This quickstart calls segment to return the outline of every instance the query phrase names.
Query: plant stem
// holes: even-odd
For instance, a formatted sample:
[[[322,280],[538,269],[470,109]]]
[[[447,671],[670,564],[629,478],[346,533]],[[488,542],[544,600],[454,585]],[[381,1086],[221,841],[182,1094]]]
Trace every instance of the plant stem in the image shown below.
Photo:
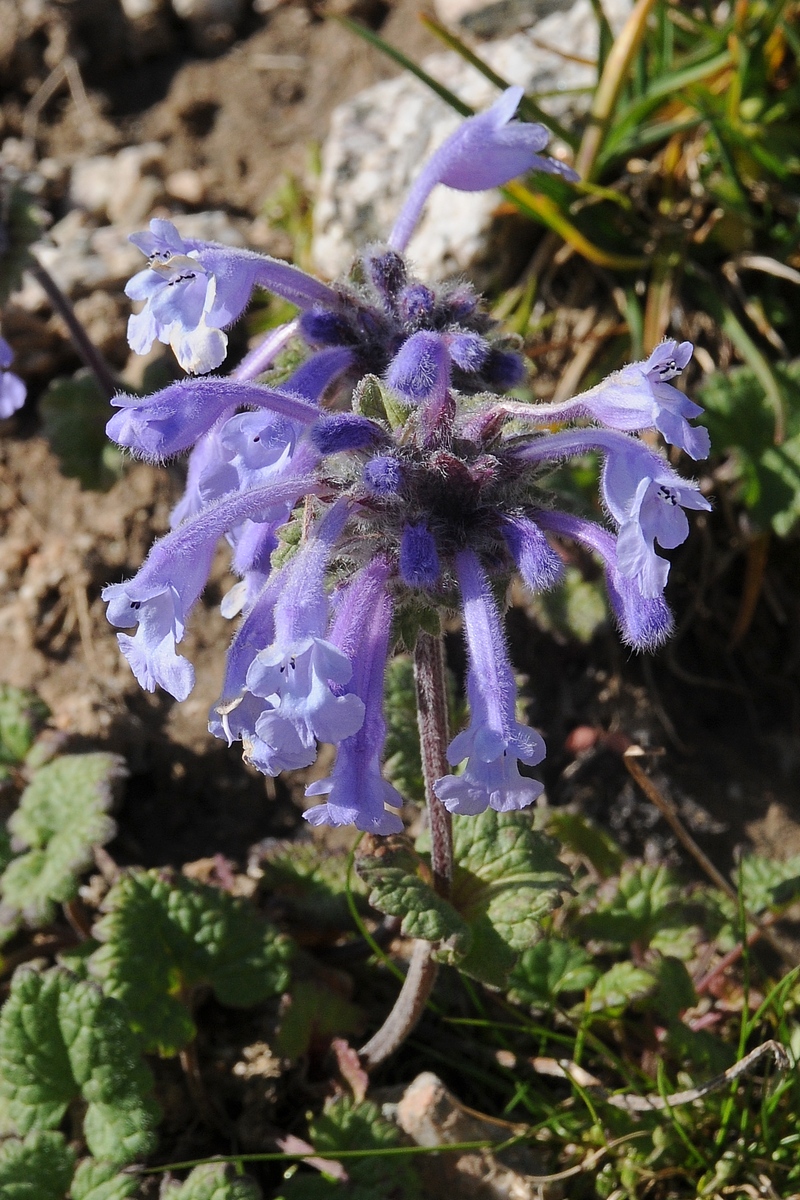
[[[431,833],[434,887],[441,896],[449,896],[453,868],[452,817],[433,792],[434,783],[449,771],[445,750],[449,740],[443,643],[441,638],[420,632],[416,642],[414,662],[422,762]],[[364,1065],[368,1070],[387,1059],[402,1043],[420,1019],[436,978],[438,965],[433,958],[433,944],[419,939],[414,945],[407,975],[392,1009],[381,1027],[359,1052]]]
[[[406,978],[392,1009],[381,1027],[358,1052],[365,1069],[370,1070],[388,1058],[402,1043],[416,1025],[421,1016],[437,975],[438,965],[432,957],[433,945],[428,942],[418,939],[414,944]]]
[[[109,366],[101,353],[90,340],[70,301],[44,266],[34,258],[28,269],[45,292],[54,310],[64,321],[75,349],[87,368],[92,372],[102,392],[108,400],[118,392],[119,387]]]

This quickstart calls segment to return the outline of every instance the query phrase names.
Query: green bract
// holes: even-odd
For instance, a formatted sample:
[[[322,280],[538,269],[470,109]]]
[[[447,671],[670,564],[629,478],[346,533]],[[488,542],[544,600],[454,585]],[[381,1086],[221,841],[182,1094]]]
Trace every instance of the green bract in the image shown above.
[[[107,753],[61,756],[40,768],[22,795],[18,808],[7,823],[16,847],[25,851],[11,861],[0,878],[0,936],[12,933],[22,921],[34,926],[50,922],[54,918],[56,905],[74,898],[77,891],[77,876],[92,862],[92,847],[110,840],[117,828],[109,813],[113,799],[113,786],[126,775],[125,763],[119,756]]]
[[[115,884],[106,900],[107,913],[98,924],[96,934],[105,944],[90,958],[90,971],[101,981],[105,992],[123,1002],[133,1030],[140,1036],[146,1049],[168,1055],[176,1053],[194,1037],[195,1029],[188,1007],[192,989],[202,984],[210,985],[221,1004],[250,1007],[286,990],[289,978],[290,943],[259,917],[250,905],[216,888],[198,883],[167,870],[133,871]]]
[[[147,1153],[154,1147],[158,1109],[152,1098],[152,1076],[139,1057],[139,1049],[127,1025],[121,1004],[104,995],[94,983],[78,981],[61,967],[42,972],[26,966],[15,973],[10,995],[0,1014],[0,1128],[22,1135],[58,1127],[70,1103],[80,1098],[87,1104],[83,1135],[92,1154],[111,1163],[125,1164]]]

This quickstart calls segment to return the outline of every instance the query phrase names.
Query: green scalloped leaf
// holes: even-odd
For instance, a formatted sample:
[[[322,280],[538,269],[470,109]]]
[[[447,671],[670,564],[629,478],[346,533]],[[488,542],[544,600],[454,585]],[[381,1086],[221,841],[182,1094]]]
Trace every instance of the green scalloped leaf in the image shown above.
[[[595,983],[600,973],[592,958],[583,947],[557,938],[546,938],[522,953],[509,978],[509,997],[512,1001],[534,1009],[548,1009],[564,994],[584,991]]]
[[[489,808],[477,817],[455,817],[453,821],[455,867],[451,901],[469,926],[473,939],[468,954],[459,964],[459,969],[490,985],[502,987],[521,952],[540,940],[543,919],[561,904],[561,893],[571,889],[571,872],[558,857],[558,843],[534,828],[530,812],[499,813]]]
[[[623,950],[636,941],[643,947],[651,946],[675,957],[691,957],[699,935],[694,917],[685,899],[685,889],[672,871],[664,865],[628,864],[623,870],[610,897],[601,896],[595,911],[580,917],[576,927],[582,937],[596,939]]]
[[[800,854],[781,861],[770,860],[757,855],[747,855],[740,860],[736,873],[741,882],[745,906],[749,911],[757,913],[787,904],[800,895]]]
[[[88,961],[91,973],[101,981],[105,992],[121,1001],[129,1015],[130,1025],[148,1050],[165,1055],[177,1054],[196,1033],[187,1004],[193,988],[208,984],[222,1004],[248,1008],[282,992],[288,987],[291,943],[258,915],[251,905],[219,889],[193,881],[168,870],[133,871],[119,879],[105,900],[106,913],[93,932],[103,944]]]
[[[133,1174],[120,1174],[116,1165],[111,1163],[98,1161],[94,1159],[84,1159],[79,1163],[75,1173],[69,1195],[71,1200],[128,1200],[137,1193],[139,1181]]]
[[[453,905],[435,893],[432,885],[429,867],[403,835],[393,835],[388,837],[363,839],[361,852],[356,860],[357,872],[370,888],[369,902],[377,911],[402,919],[401,929],[404,936],[422,939],[437,944],[437,956],[443,961],[453,962],[461,960],[471,943],[470,927]]]
[[[260,1187],[252,1178],[246,1175],[237,1175],[232,1164],[215,1164],[204,1164],[195,1168],[183,1183],[168,1183],[161,1193],[161,1200],[261,1200],[262,1194]]]
[[[38,732],[50,714],[47,706],[35,693],[8,685],[0,685],[0,764],[9,765],[21,764],[30,750]]]
[[[349,853],[343,849],[326,846],[323,856],[317,844],[286,840],[271,840],[259,850],[257,865],[262,873],[261,887],[272,899],[277,898],[281,911],[281,922],[302,929],[306,944],[310,930],[322,939],[333,933],[354,928],[347,898],[347,884]],[[359,908],[366,911],[365,890],[358,877],[351,879]]]
[[[127,773],[123,759],[113,753],[61,756],[39,769],[23,793],[18,807],[7,823],[15,849],[28,848],[10,862],[0,878],[0,924],[9,934],[23,921],[32,927],[53,921],[57,905],[73,898],[77,894],[78,877],[92,861],[93,846],[104,843],[114,836],[117,828],[109,813],[114,797],[114,787]]]
[[[48,1131],[34,1131],[22,1140],[10,1138],[0,1143],[0,1196],[5,1200],[64,1200],[72,1178],[75,1156],[61,1133]]]
[[[587,999],[586,1005],[580,1005],[580,1011],[619,1017],[630,1004],[641,1001],[653,995],[658,986],[658,979],[652,972],[636,966],[628,960],[615,964],[597,980]]]
[[[422,1200],[423,1193],[412,1164],[402,1158],[382,1156],[378,1153],[374,1158],[346,1160],[348,1182],[342,1182],[321,1175],[297,1174],[279,1189],[275,1200],[325,1200],[329,1197],[341,1196],[351,1200],[382,1200],[385,1196],[397,1200]],[[398,1128],[386,1120],[377,1105],[369,1101],[358,1103],[344,1097],[327,1103],[322,1114],[310,1121],[308,1138],[317,1151],[332,1152],[355,1149],[379,1151],[401,1144]]]
[[[9,996],[0,1014],[0,1127],[21,1135],[58,1126],[69,1104],[80,1097],[87,1104],[83,1133],[92,1155],[120,1166],[148,1153],[154,1146],[158,1109],[151,1095],[153,1082],[148,1068],[141,1060],[138,1046],[128,1027],[123,1006],[103,994],[97,984],[76,980],[60,966],[41,973],[31,966],[16,971]]]

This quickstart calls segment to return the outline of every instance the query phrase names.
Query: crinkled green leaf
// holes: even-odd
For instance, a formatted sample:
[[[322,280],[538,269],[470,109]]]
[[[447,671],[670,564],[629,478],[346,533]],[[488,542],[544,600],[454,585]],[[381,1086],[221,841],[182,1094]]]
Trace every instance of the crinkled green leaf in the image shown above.
[[[741,883],[745,907],[752,912],[758,913],[790,902],[796,897],[800,896],[800,855],[795,855],[783,861],[770,860],[756,855],[748,855],[740,861],[737,870]]]
[[[277,1054],[295,1061],[316,1045],[323,1054],[333,1037],[362,1033],[365,1025],[364,1012],[356,1004],[321,980],[316,978],[293,980],[291,991],[284,999],[275,1047]]]
[[[469,948],[471,937],[468,925],[453,905],[438,895],[433,888],[429,868],[403,835],[365,840],[366,850],[356,858],[357,872],[370,888],[369,903],[379,911],[402,919],[401,929],[404,935],[440,944],[438,953],[445,961],[457,961]]]
[[[477,817],[455,817],[453,823],[455,868],[451,898],[453,905],[470,927],[472,942],[467,956],[458,963],[460,969],[489,984],[502,987],[520,952],[535,944],[541,936],[541,921],[561,903],[561,893],[571,888],[571,872],[557,856],[558,845],[554,840],[534,828],[530,812],[499,813],[489,808]]]
[[[183,1183],[168,1183],[161,1194],[161,1200],[261,1200],[262,1193],[260,1187],[249,1175],[237,1175],[232,1164],[210,1163],[195,1167]]]
[[[75,1154],[60,1133],[48,1131],[34,1131],[22,1140],[10,1138],[0,1143],[0,1196],[5,1200],[64,1200],[73,1172]]]
[[[16,765],[22,763],[32,746],[37,733],[49,716],[49,708],[35,693],[7,685],[0,685],[0,764]]]
[[[672,871],[664,865],[628,864],[623,870],[614,887],[605,888],[594,911],[579,918],[577,928],[582,936],[597,939],[612,946],[625,948],[635,941],[645,947],[659,942],[658,948],[669,949],[676,957],[681,947],[689,956],[697,940],[694,916],[684,897],[684,889]]]
[[[261,918],[251,905],[215,887],[199,883],[167,870],[132,871],[114,885],[105,901],[106,913],[94,931],[103,944],[90,959],[91,974],[100,979],[107,994],[120,1000],[128,1013],[132,1029],[141,1037],[146,1049],[174,1055],[194,1037],[194,1027],[185,1001],[194,987],[207,983],[222,1003],[239,1007],[253,1006],[287,989],[291,943]]]
[[[116,1165],[91,1159],[84,1159],[79,1163],[74,1176],[70,1192],[70,1200],[128,1200],[137,1193],[139,1180],[131,1174],[120,1174]]]
[[[63,474],[79,480],[83,487],[102,490],[111,486],[120,477],[122,460],[119,450],[106,438],[105,427],[113,411],[108,400],[102,393],[93,374],[83,367],[73,378],[61,378],[52,381],[39,399],[39,410],[43,425],[43,431],[59,461]]]
[[[592,1013],[600,1013],[611,1016],[619,1015],[632,1003],[643,1000],[654,992],[658,982],[655,975],[650,971],[637,967],[628,960],[615,964],[596,981],[588,997],[585,1009]]]
[[[279,1189],[275,1200],[325,1200],[330,1196],[340,1196],[349,1200],[422,1200],[421,1186],[411,1163],[403,1158],[377,1156],[373,1158],[347,1160],[346,1169],[349,1179],[347,1183],[317,1175],[297,1174]],[[327,1104],[323,1113],[310,1122],[308,1139],[317,1151],[334,1152],[354,1149],[379,1151],[399,1144],[400,1136],[397,1128],[383,1117],[377,1105],[367,1100],[358,1104],[348,1098],[340,1098]]]
[[[569,812],[562,809],[555,809],[547,811],[547,830],[567,848],[588,861],[602,878],[607,878],[618,874],[625,860],[624,852],[609,834],[582,815]]]
[[[47,923],[54,918],[56,904],[72,899],[77,891],[77,876],[92,862],[92,846],[109,841],[117,828],[109,814],[115,785],[126,773],[124,760],[113,753],[62,756],[40,768],[22,795],[19,806],[7,823],[15,848],[27,850],[11,861],[0,878],[0,924],[12,930],[21,919],[34,926]]]
[[[323,937],[330,936],[331,932],[352,929],[352,919],[346,896],[349,853],[326,846],[323,854],[318,844],[286,840],[271,840],[258,855],[257,864],[262,874],[262,887],[280,906],[282,924],[297,925],[307,934],[311,930]],[[351,890],[357,893],[356,901],[361,909],[367,910],[365,889],[357,877],[352,877]]]
[[[546,938],[522,953],[509,978],[509,997],[513,1002],[534,1008],[549,1008],[563,993],[580,992],[592,986],[600,973],[592,958],[583,947],[557,938]]]
[[[23,1135],[32,1130],[53,1128],[59,1124],[69,1103],[81,1096],[87,1104],[83,1133],[92,1155],[122,1165],[152,1150],[158,1110],[151,1096],[152,1076],[140,1057],[139,1048],[128,1027],[122,1005],[102,993],[96,984],[77,980],[60,966],[42,973],[28,966],[16,971],[9,996],[0,1014],[0,1126]]]

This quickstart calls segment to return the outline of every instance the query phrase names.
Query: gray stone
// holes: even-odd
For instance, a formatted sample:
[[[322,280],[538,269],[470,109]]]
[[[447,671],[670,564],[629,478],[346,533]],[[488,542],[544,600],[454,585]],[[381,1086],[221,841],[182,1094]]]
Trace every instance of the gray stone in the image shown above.
[[[347,270],[357,249],[387,236],[412,181],[423,162],[457,126],[461,117],[408,72],[367,89],[335,109],[322,154],[322,170],[314,218],[313,258],[319,271],[331,278]],[[440,187],[434,191],[407,251],[421,277],[429,279],[468,274],[481,288],[497,281],[503,243],[519,236],[519,222],[498,225],[493,219],[501,199],[499,193],[463,193]],[[597,59],[599,29],[589,0],[576,0],[567,11],[551,13],[528,31],[482,45],[480,55],[501,77],[531,93],[592,87],[596,81],[596,67],[564,57]],[[447,52],[425,59],[425,70],[473,108],[484,109],[497,97],[497,89],[455,53]],[[542,108],[567,123],[588,106],[588,93],[543,98]],[[631,0],[606,0],[604,8],[613,26],[619,27],[631,9]],[[549,150],[564,157],[567,148],[553,140]]]
[[[165,149],[161,143],[152,142],[124,148],[115,155],[103,155],[78,161],[73,168],[69,189],[69,200],[72,205],[96,216],[116,223],[134,225],[143,221],[164,195],[164,185],[162,177]]]

